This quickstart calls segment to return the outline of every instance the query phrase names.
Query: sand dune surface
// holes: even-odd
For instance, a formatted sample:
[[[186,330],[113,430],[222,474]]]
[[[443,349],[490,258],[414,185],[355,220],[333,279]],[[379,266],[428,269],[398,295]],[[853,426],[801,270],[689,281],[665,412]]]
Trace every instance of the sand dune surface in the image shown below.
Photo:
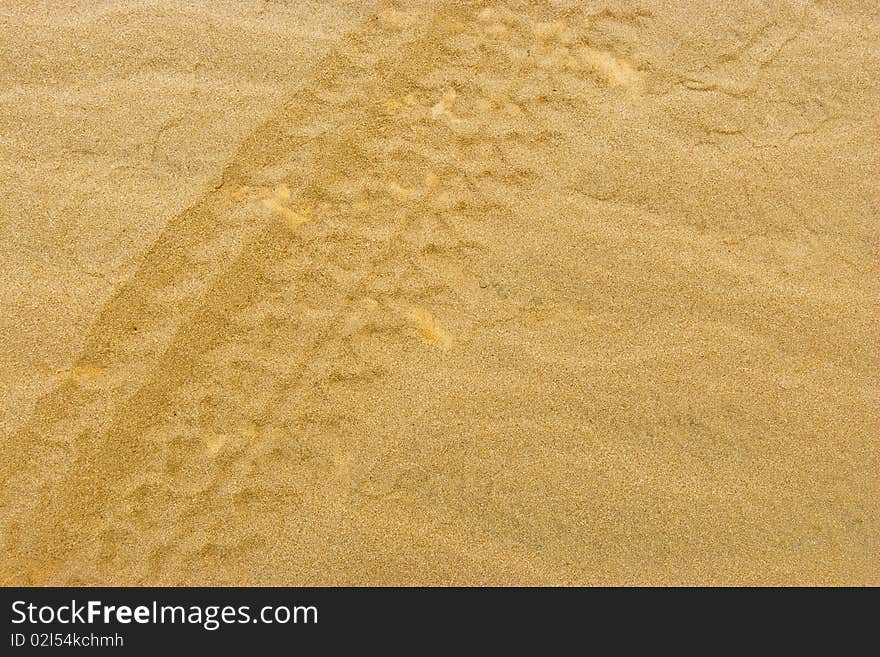
[[[868,3],[779,1],[718,4],[648,0],[505,2],[196,2],[108,0],[67,5],[27,2],[0,4],[0,262],[2,429],[0,452],[0,575],[6,585],[880,584],[880,475],[877,348],[880,13]]]

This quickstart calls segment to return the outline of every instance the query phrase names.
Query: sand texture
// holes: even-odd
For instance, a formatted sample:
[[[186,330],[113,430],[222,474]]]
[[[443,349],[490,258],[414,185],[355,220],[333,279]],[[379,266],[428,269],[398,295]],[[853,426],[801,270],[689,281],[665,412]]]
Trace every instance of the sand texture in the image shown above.
[[[878,363],[880,151],[880,10],[874,2],[639,0],[515,2],[101,1],[62,3],[23,0],[0,3],[0,431],[0,583],[21,585],[880,584],[880,420]]]

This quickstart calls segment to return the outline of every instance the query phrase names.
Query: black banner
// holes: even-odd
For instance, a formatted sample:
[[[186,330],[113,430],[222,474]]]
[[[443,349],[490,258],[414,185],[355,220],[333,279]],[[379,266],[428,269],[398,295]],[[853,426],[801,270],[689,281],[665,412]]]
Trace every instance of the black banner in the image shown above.
[[[693,644],[698,636],[709,635],[713,644],[752,646],[758,636],[763,646],[774,636],[787,646],[794,640],[815,640],[838,622],[839,631],[834,641],[848,639],[866,627],[876,591],[856,605],[845,605],[851,593],[845,591],[665,589],[369,588],[7,588],[2,590],[5,636],[0,654],[52,650],[82,650],[137,653],[150,650],[179,648],[241,650],[252,648],[328,649],[349,647],[392,648],[416,653],[442,646],[450,648],[480,645],[521,647],[581,646],[587,651],[599,641],[613,641],[619,650],[651,642],[680,647]]]

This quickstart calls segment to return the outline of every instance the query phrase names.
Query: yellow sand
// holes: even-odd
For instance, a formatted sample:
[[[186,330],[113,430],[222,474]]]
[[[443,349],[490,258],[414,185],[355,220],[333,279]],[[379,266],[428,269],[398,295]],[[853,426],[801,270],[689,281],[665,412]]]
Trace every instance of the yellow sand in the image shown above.
[[[188,1],[45,3],[34,0],[0,4],[0,382],[2,386],[0,581],[9,584],[880,584],[880,411],[878,397],[880,11],[869,2],[548,1],[544,2],[302,2]]]

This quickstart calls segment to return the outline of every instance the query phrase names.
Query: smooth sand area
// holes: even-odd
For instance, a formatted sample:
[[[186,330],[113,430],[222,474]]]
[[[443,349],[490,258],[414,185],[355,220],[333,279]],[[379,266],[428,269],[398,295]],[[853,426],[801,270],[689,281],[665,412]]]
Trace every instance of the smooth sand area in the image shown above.
[[[171,1],[23,2],[0,3],[0,582],[7,585],[644,584],[880,584],[880,360],[878,352],[880,173],[880,12],[873,2],[545,1],[541,2]]]

